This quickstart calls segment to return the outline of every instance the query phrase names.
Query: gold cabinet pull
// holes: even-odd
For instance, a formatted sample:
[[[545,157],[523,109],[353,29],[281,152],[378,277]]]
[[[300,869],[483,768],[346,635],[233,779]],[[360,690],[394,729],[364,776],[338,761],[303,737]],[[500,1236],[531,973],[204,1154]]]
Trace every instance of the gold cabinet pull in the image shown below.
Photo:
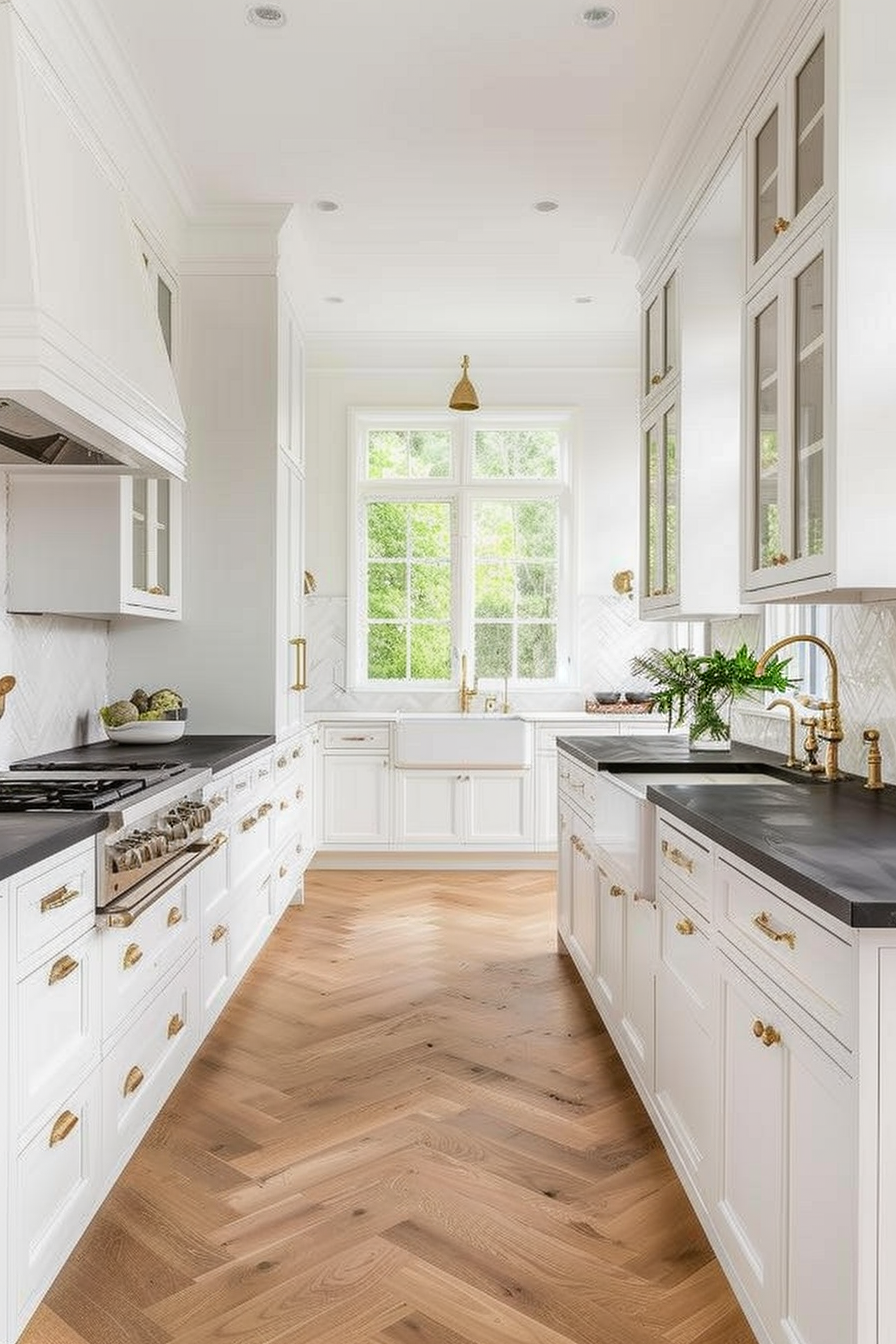
[[[755,1037],[759,1040],[767,1047],[777,1044],[781,1042],[781,1036],[777,1029],[770,1025],[764,1024],[761,1020],[757,1019],[752,1023],[752,1030]]]
[[[172,1039],[182,1031],[185,1025],[184,1020],[177,1012],[170,1017],[167,1029],[168,1039]]]
[[[226,844],[228,839],[227,835],[223,832],[219,832],[214,836],[210,842],[212,852],[215,852]]]
[[[610,888],[610,895],[615,898],[622,897],[626,895],[625,889],[617,884],[612,884]]]
[[[168,927],[173,927],[180,923],[183,918],[183,914],[180,908],[174,905],[169,911],[166,922]]]
[[[297,759],[301,758],[304,754],[304,746],[298,746],[292,750],[291,754],[293,759]]]
[[[299,785],[295,791],[295,797],[298,801],[302,801],[305,795],[305,791],[303,786]]]
[[[290,688],[296,691],[303,691],[307,688],[306,677],[306,642],[304,638],[296,637],[288,642],[296,648],[296,679]]]
[[[285,865],[281,865],[279,869],[279,876],[281,879],[288,875],[289,868]]]
[[[654,373],[650,380],[652,386],[658,386],[664,379],[665,374],[658,373]]]
[[[682,935],[689,936],[695,934],[695,927],[692,921],[688,918],[684,918],[676,922],[675,927],[677,932]]]
[[[254,814],[243,819],[240,825],[242,832],[246,832],[253,828],[258,822],[258,817]]]
[[[214,794],[208,801],[208,805],[214,810],[223,805],[226,800],[224,796],[220,794]]]
[[[288,809],[290,805],[290,801],[285,799],[280,801],[280,810],[283,811]]]
[[[66,884],[45,895],[40,902],[40,914],[61,908],[79,897],[80,893],[77,889],[69,888]]]
[[[791,949],[795,951],[796,935],[794,931],[779,931],[774,929],[771,924],[771,917],[765,910],[753,918],[753,925],[774,942],[785,942]]]
[[[787,230],[790,226],[790,221],[780,216],[774,221],[773,230],[776,236],[779,236]]]
[[[694,871],[694,861],[686,856],[682,851],[664,839],[661,844],[661,850],[663,855],[668,858],[670,862],[682,868],[692,875]]]
[[[129,969],[136,965],[143,957],[143,952],[139,945],[135,943],[130,943],[125,950],[123,955],[122,962],[123,969]]]
[[[52,985],[66,978],[76,970],[79,964],[77,960],[66,954],[61,957],[53,963],[49,973],[48,984]]]
[[[79,1122],[79,1117],[69,1110],[64,1110],[55,1121],[50,1132],[49,1141],[49,1146],[53,1147],[59,1144],[72,1132]]]
[[[259,818],[266,816],[273,810],[273,804],[269,802],[265,802],[259,807],[258,812]]]
[[[221,924],[218,924],[213,930],[211,934],[211,943],[217,943],[228,934],[228,927]]]
[[[144,1080],[144,1075],[142,1070],[137,1066],[133,1066],[129,1071],[124,1081],[123,1088],[123,1096],[127,1096],[133,1093],[140,1087]]]
[[[276,764],[278,769],[284,769],[288,764],[289,758],[285,754],[280,756],[277,760]]]

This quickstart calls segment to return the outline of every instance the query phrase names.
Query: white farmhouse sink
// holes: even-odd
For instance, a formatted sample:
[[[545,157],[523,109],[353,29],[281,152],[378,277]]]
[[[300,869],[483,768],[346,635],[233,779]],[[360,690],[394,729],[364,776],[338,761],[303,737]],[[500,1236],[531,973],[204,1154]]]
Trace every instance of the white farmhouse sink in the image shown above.
[[[515,716],[492,714],[458,714],[402,714],[397,718],[395,728],[395,765],[404,768],[521,768],[530,766],[530,732],[526,721]]]

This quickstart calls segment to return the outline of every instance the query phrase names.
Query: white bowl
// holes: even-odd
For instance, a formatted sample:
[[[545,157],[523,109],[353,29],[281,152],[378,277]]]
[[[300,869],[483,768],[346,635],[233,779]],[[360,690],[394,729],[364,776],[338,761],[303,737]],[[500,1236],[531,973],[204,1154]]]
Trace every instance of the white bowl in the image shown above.
[[[118,727],[104,726],[107,737],[114,742],[123,744],[144,743],[169,743],[179,739],[184,735],[187,723],[183,720],[146,720],[129,723]]]

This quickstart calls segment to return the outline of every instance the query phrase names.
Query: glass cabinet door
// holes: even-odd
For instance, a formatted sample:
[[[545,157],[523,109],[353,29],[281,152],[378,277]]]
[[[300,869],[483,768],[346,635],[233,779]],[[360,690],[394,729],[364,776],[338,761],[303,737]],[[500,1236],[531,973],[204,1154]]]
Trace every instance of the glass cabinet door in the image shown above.
[[[819,254],[796,277],[794,285],[795,315],[794,385],[795,515],[795,556],[819,556],[824,551],[824,373],[825,359],[824,256]]]
[[[782,508],[782,476],[779,434],[780,426],[780,386],[778,356],[778,336],[779,304],[776,296],[753,319],[754,368],[755,372],[754,400],[753,463],[756,527],[753,568],[761,568],[782,563],[786,558],[782,550],[781,528]]]
[[[825,141],[824,122],[825,100],[825,49],[823,37],[798,72],[795,87],[796,106],[794,155],[795,159],[795,214],[800,214],[824,185],[824,161]]]
[[[179,605],[179,557],[175,554],[179,533],[179,506],[178,483],[165,478],[124,478],[122,488],[129,491],[131,545],[130,568],[131,602],[141,607],[150,606],[162,609],[173,609]]]
[[[678,335],[677,280],[674,270],[659,288],[644,309],[643,325],[644,377],[643,394],[646,398],[661,385],[669,375],[678,371]]]
[[[644,507],[645,511],[643,534],[643,570],[646,579],[641,603],[648,608],[672,605],[677,598],[679,561],[679,530],[678,526],[679,488],[678,405],[670,399],[644,427],[643,434]]]

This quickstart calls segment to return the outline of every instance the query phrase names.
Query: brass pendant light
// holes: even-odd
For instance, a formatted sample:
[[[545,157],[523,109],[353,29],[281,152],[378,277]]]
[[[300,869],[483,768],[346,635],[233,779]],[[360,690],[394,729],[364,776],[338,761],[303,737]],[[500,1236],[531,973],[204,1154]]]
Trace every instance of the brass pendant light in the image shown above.
[[[467,374],[469,363],[469,357],[465,355],[462,361],[462,375],[451,395],[449,403],[449,409],[461,411],[473,411],[479,409],[479,401],[476,391]]]

